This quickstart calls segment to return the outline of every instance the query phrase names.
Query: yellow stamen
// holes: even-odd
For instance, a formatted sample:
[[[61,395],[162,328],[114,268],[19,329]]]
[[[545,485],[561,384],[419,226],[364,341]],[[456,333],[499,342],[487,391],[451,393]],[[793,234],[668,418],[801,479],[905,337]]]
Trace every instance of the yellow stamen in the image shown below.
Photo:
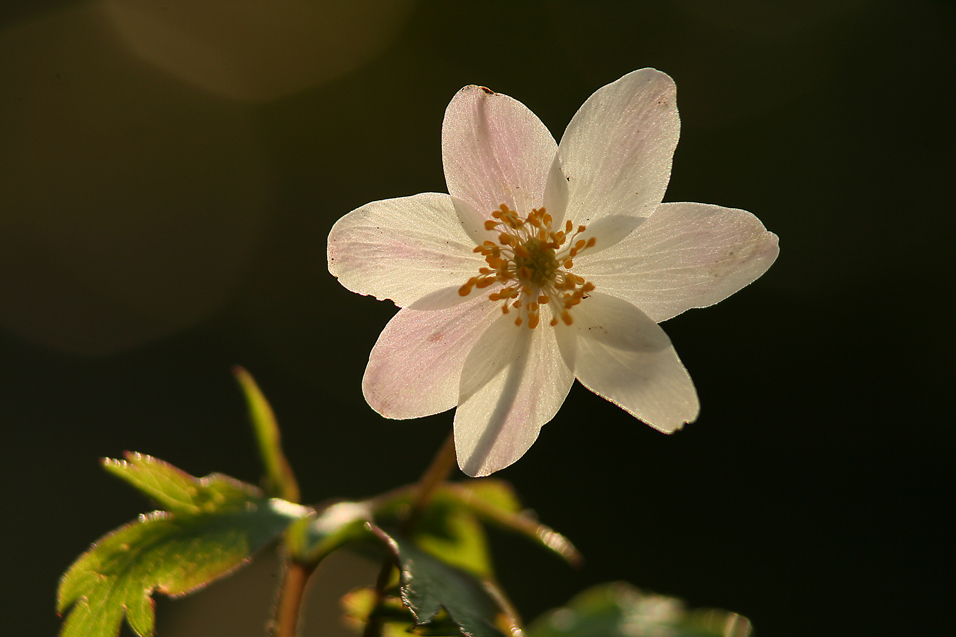
[[[582,225],[575,227],[572,221],[566,220],[562,229],[552,229],[553,219],[544,208],[534,209],[523,219],[506,204],[501,204],[484,223],[484,229],[497,233],[496,240],[487,240],[473,250],[482,256],[487,264],[478,270],[478,275],[469,279],[457,290],[461,296],[468,296],[475,288],[482,289],[501,283],[501,288],[489,293],[488,300],[501,303],[502,314],[509,314],[513,308],[518,314],[514,321],[518,327],[526,323],[531,330],[539,325],[541,308],[546,306],[551,313],[550,325],[573,324],[570,309],[580,303],[595,286],[570,271],[578,254],[596,244],[595,237],[584,239],[578,236],[587,229]]]

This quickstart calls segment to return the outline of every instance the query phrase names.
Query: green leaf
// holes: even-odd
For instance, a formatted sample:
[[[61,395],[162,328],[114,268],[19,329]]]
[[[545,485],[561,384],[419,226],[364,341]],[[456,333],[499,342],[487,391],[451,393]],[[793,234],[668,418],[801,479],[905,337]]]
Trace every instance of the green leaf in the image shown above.
[[[370,525],[371,529],[394,555],[400,566],[403,602],[411,609],[418,625],[428,624],[434,621],[442,607],[460,628],[462,634],[472,637],[504,637],[504,632],[497,627],[511,623],[490,592],[487,584],[466,571],[450,566],[418,547],[409,540],[385,533],[382,529]]]
[[[459,483],[448,483],[447,486],[452,487],[458,498],[465,503],[482,509],[499,511],[503,513],[520,513],[523,509],[512,484],[503,480],[492,478],[478,478]]]
[[[432,500],[414,528],[414,540],[420,548],[449,565],[462,569],[483,579],[493,578],[493,569],[486,534],[482,525],[476,515],[458,503],[439,497]]]
[[[531,512],[522,508],[511,484],[500,480],[483,478],[460,483],[449,483],[442,486],[438,493],[437,497],[451,500],[460,504],[487,522],[523,535],[538,544],[556,553],[575,567],[583,562],[582,556],[566,537],[538,521]]]
[[[291,558],[308,565],[315,565],[336,549],[344,544],[372,536],[365,524],[373,517],[367,503],[343,501],[331,504],[318,512],[313,512],[308,516],[295,521],[289,528],[285,540],[285,546]]]
[[[509,483],[491,478],[480,478],[458,483],[444,483],[436,490],[422,517],[433,521],[417,525],[415,538],[423,548],[427,548],[440,557],[481,576],[490,576],[491,568],[483,533],[476,531],[475,516],[479,520],[522,535],[543,547],[554,552],[574,566],[581,565],[583,557],[566,537],[538,521],[532,512],[523,508]],[[414,498],[414,488],[404,488],[382,499],[370,501],[377,520],[403,520]],[[440,516],[449,516],[449,521],[442,521]],[[456,551],[462,551],[457,557],[451,554]]]
[[[442,485],[420,512],[413,529],[413,539],[419,547],[445,562],[468,571],[482,578],[490,578],[493,572],[485,531],[478,518],[469,508],[457,499],[447,495],[444,490],[446,485]],[[384,525],[406,527],[408,515],[414,500],[416,487],[400,489],[380,499],[373,499],[368,503],[374,515],[374,521]]]
[[[282,500],[267,498],[255,487],[221,475],[195,478],[166,463],[141,454],[127,454],[128,461],[105,460],[105,467],[169,509],[145,515],[101,538],[70,567],[60,582],[57,607],[59,613],[72,609],[61,630],[61,637],[111,637],[118,634],[124,614],[131,628],[141,637],[153,635],[155,617],[151,595],[155,590],[171,596],[188,593],[238,568],[258,549],[284,531],[292,521],[307,515],[311,509]]]
[[[550,611],[536,620],[527,630],[527,637],[652,637],[663,635],[670,637],[749,637],[752,626],[747,618],[727,611],[708,609],[688,611],[680,599],[643,592],[627,583],[618,582],[596,586],[585,591],[571,600],[567,607]]]
[[[166,462],[147,455],[134,452],[126,452],[126,460],[105,459],[101,462],[107,471],[124,480],[143,493],[161,507],[170,512],[196,515],[205,512],[217,511],[221,512],[231,507],[242,507],[251,499],[262,498],[262,492],[255,487],[221,474],[214,474],[198,479]]]
[[[280,431],[273,410],[253,378],[243,367],[235,366],[233,371],[245,395],[258,446],[266,473],[265,484],[267,492],[274,496],[293,502],[299,502],[300,492],[298,484],[291,468],[282,450]]]
[[[416,627],[414,617],[409,609],[405,607],[400,597],[388,594],[383,600],[378,600],[378,595],[373,587],[363,587],[347,593],[342,599],[343,617],[344,623],[352,628],[357,633],[363,633],[366,624],[374,617],[380,623],[381,637],[407,637],[411,634],[420,635],[461,637],[461,629],[449,618],[447,613],[440,613],[440,617],[426,627]]]

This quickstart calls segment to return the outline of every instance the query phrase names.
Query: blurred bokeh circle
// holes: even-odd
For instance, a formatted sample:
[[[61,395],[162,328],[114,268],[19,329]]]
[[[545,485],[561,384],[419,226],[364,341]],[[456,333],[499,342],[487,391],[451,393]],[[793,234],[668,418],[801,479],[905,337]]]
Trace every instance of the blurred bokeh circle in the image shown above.
[[[341,76],[372,58],[394,40],[414,4],[413,0],[218,0],[169,0],[159,3],[142,0],[102,0],[99,5],[133,52],[158,68],[181,80],[218,95],[245,100],[269,100],[288,95]]]
[[[43,15],[0,32],[0,58],[13,62],[0,66],[0,117],[4,131],[0,154],[0,326],[48,347],[82,354],[106,354],[134,346],[201,321],[227,302],[252,253],[272,197],[269,170],[264,164],[248,110],[232,101],[215,98],[164,76],[130,55],[95,7],[81,7]]]

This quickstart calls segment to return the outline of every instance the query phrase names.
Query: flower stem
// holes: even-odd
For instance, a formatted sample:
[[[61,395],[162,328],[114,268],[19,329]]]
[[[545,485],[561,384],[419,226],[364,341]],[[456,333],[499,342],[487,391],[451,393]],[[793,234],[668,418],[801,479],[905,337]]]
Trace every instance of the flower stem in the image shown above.
[[[455,465],[456,457],[453,433],[448,436],[429,466],[423,474],[418,483],[409,516],[403,525],[402,531],[407,534],[411,532],[440,485],[448,476]]]
[[[279,596],[275,610],[275,618],[271,637],[295,637],[298,633],[298,624],[301,613],[301,605],[307,582],[315,567],[287,557],[282,582],[279,589]]]
[[[451,432],[417,483],[409,515],[402,526],[402,533],[407,535],[411,533],[438,488],[448,476],[455,465],[456,457],[453,432]],[[377,579],[375,588],[376,602],[373,608],[378,606],[384,600],[384,592],[391,578],[394,563],[391,557],[387,557],[383,563]],[[383,623],[379,617],[370,616],[363,632],[363,637],[380,637],[382,633]]]

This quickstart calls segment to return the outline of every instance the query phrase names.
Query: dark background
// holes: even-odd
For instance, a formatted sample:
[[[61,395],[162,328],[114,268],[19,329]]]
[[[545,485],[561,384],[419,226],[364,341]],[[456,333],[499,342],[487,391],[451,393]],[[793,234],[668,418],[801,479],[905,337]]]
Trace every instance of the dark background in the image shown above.
[[[634,69],[653,65],[676,80],[683,131],[666,200],[714,203],[751,210],[780,238],[781,256],[765,277],[715,308],[689,312],[664,324],[697,385],[703,407],[699,421],[672,437],[660,435],[579,386],[524,459],[497,475],[512,482],[541,518],[574,540],[588,560],[579,572],[509,536],[494,535],[498,575],[528,619],[594,583],[615,579],[750,616],[759,636],[942,634],[951,623],[952,499],[952,359],[953,9],[950,3],[913,0],[594,2],[249,2],[202,1],[6,2],[0,8],[0,472],[6,497],[2,524],[2,634],[53,635],[58,627],[53,601],[58,575],[98,536],[149,508],[140,497],[98,468],[97,458],[135,450],[159,456],[198,476],[215,470],[255,482],[260,469],[230,366],[241,363],[255,375],[276,409],[306,500],[367,496],[416,479],[449,430],[452,413],[407,423],[382,420],[365,405],[359,386],[367,355],[394,307],[348,293],[326,272],[325,239],[334,220],[368,201],[443,189],[439,129],[444,107],[458,88],[474,82],[513,96],[537,113],[557,137],[592,91]],[[186,635],[192,622],[208,621],[205,634],[238,634],[239,611],[253,609],[244,634],[259,635],[271,592],[246,602],[247,589],[274,583],[275,564],[266,562],[187,601],[159,602],[160,635]],[[340,578],[369,581],[374,570],[346,562]],[[314,604],[335,604],[324,582],[339,578],[331,571],[313,593]],[[331,635],[316,618],[304,635]]]

